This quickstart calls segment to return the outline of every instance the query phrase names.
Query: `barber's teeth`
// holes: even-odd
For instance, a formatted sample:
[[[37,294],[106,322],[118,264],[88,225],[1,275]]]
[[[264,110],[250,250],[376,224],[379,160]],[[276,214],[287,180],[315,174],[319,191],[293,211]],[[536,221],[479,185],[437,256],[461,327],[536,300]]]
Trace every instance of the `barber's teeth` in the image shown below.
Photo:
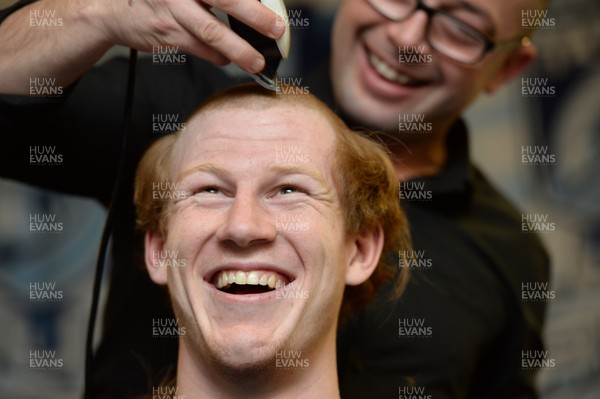
[[[215,284],[218,289],[225,288],[232,284],[243,285],[256,285],[267,286],[272,289],[278,289],[286,285],[287,282],[283,277],[277,273],[271,272],[254,270],[256,271],[223,271],[218,273],[215,280]]]
[[[407,75],[401,74],[397,71],[394,68],[372,53],[370,53],[369,58],[370,61],[376,71],[385,78],[392,81],[395,81],[401,84],[406,84],[411,80]]]

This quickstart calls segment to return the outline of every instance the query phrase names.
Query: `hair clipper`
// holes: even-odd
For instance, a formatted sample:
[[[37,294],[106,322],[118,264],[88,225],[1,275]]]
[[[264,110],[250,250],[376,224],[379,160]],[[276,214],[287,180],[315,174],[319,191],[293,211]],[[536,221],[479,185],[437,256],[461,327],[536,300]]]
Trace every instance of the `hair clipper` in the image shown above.
[[[251,75],[259,84],[268,89],[275,91],[277,87],[277,70],[282,59],[287,59],[290,47],[290,37],[288,20],[286,7],[282,0],[259,0],[261,3],[284,19],[286,27],[284,34],[277,40],[269,38],[259,33],[238,20],[228,15],[229,24],[233,31],[243,38],[265,57],[265,66],[262,71]]]

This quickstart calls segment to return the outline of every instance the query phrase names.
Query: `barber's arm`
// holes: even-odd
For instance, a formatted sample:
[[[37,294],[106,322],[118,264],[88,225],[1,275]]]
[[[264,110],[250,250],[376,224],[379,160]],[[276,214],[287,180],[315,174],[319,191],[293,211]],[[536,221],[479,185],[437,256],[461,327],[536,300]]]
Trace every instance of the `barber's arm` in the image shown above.
[[[70,85],[84,73],[113,45],[123,45],[143,51],[152,51],[154,46],[178,46],[180,51],[184,51],[217,64],[223,64],[232,61],[248,72],[259,72],[264,66],[264,57],[235,33],[209,11],[211,6],[231,15],[269,37],[275,38],[283,34],[284,24],[278,22],[278,16],[256,0],[210,0],[206,1],[182,0],[40,0],[15,11],[0,24],[0,77],[0,92],[10,94],[28,94],[31,77],[46,77],[56,79],[55,85],[66,87]]]

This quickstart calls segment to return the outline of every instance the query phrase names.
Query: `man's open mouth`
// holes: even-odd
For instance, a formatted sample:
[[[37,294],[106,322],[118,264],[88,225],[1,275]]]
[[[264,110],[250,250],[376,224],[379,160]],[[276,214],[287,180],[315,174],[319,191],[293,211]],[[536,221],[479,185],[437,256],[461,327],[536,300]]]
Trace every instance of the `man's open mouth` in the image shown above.
[[[258,294],[265,293],[279,289],[292,282],[289,277],[275,271],[255,270],[250,271],[234,270],[221,270],[214,275],[211,281],[214,286],[219,290],[231,294],[239,295],[250,294]]]

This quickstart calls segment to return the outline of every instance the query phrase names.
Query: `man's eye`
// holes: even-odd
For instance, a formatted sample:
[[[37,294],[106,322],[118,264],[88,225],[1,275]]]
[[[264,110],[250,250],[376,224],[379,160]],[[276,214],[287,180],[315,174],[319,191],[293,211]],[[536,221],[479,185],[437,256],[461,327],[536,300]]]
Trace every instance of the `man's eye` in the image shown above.
[[[284,186],[280,189],[280,193],[283,194],[290,194],[295,193],[300,191],[295,187],[291,186]]]
[[[211,194],[217,194],[220,192],[218,188],[213,186],[209,186],[207,187],[203,187],[196,190],[194,194],[208,193]]]

